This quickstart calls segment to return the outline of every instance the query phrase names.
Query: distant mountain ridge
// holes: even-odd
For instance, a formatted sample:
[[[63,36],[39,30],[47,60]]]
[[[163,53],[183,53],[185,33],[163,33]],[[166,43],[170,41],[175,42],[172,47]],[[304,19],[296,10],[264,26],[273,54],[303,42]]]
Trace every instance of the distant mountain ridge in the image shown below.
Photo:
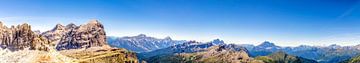
[[[108,37],[108,39],[107,40],[110,45],[116,47],[129,49],[129,50],[140,53],[143,52],[147,52],[168,47],[179,44],[185,43],[187,41],[183,40],[173,40],[169,37],[167,37],[163,39],[153,38],[155,37],[149,37],[144,34],[141,34],[137,36],[125,37]]]
[[[302,45],[295,47],[283,47],[277,46],[270,42],[266,41],[261,44],[257,46],[249,45],[241,45],[245,47],[249,50],[249,52],[250,56],[254,57],[259,56],[265,56],[273,53],[278,51],[282,51],[288,53],[288,54],[297,56],[309,59],[315,60],[321,63],[337,63],[348,59],[359,54],[360,54],[360,49],[357,48],[359,47],[353,46],[347,46],[331,45],[326,47],[320,46],[312,46]]]
[[[154,56],[150,58],[146,59],[151,63],[261,63],[261,61],[257,61],[248,56],[248,55],[245,48],[239,48],[235,45],[216,45],[206,48],[204,48],[203,51],[188,53],[179,53],[160,55]]]
[[[165,48],[156,50],[149,52],[147,52],[139,53],[139,58],[146,58],[144,59],[159,55],[165,55],[179,53],[189,53],[200,52],[205,50],[210,47],[218,45],[225,45],[225,43],[223,42],[218,42],[220,43],[216,42],[220,39],[216,39],[213,41],[205,43],[193,41],[185,42],[187,43],[180,44]]]
[[[198,63],[198,62],[202,63],[203,62],[207,63],[210,62],[210,63],[217,62],[221,62],[219,63],[226,62],[234,63],[243,62],[255,62],[255,60],[253,60],[248,56],[246,48],[233,44],[225,44],[222,40],[218,39],[212,40],[214,41],[203,43],[201,42],[191,41],[181,44],[162,49],[157,50],[149,52],[140,53],[139,56],[140,59],[145,60],[151,63],[163,63],[161,62],[168,63],[181,63],[188,62],[192,63],[193,62]]]

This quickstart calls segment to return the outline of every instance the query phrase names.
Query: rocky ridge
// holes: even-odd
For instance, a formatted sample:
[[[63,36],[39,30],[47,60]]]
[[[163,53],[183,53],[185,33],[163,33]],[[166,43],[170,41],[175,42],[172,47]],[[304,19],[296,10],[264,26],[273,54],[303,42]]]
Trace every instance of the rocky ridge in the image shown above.
[[[200,52],[186,53],[179,53],[167,55],[163,55],[151,57],[151,58],[147,60],[151,63],[189,63],[262,63],[262,61],[255,60],[252,58],[248,56],[247,51],[245,48],[240,48],[235,45],[229,44],[231,45],[217,45],[207,48]]]
[[[65,26],[58,24],[51,30],[42,33],[38,31],[32,31],[30,25],[25,23],[21,25],[16,26],[12,26],[9,28],[4,25],[0,22],[0,45],[2,49],[0,49],[0,59],[7,61],[0,61],[0,63],[15,63],[19,62],[24,63],[85,63],[96,63],[101,62],[114,63],[112,62],[123,63],[125,62],[130,63],[137,63],[137,59],[136,54],[125,49],[113,48],[109,47],[106,41],[106,36],[103,25],[97,20],[93,20],[88,23],[83,25],[78,26],[74,24],[69,24]]]
[[[106,40],[106,33],[105,33],[103,25],[96,20],[93,20],[88,23],[84,25],[77,26],[74,24],[68,24],[66,27],[60,24],[57,24],[55,28],[49,31],[47,31],[41,34],[43,35],[49,39],[52,43],[52,45],[56,46],[56,49],[59,50],[75,49],[82,48],[97,47],[108,46]]]
[[[14,51],[28,49],[26,48],[33,50],[40,50],[47,51],[48,49],[47,44],[51,43],[44,37],[39,34],[36,33],[31,30],[31,26],[30,25],[25,23],[25,24],[18,25],[16,26],[12,26],[9,28],[1,23],[0,21],[0,47],[3,48],[10,49],[8,50]]]

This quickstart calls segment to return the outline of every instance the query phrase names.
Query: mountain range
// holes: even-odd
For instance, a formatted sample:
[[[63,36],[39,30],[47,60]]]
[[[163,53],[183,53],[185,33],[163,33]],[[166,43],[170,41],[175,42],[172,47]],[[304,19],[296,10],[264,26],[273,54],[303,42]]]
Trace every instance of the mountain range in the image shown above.
[[[160,39],[152,37],[149,37],[144,34],[141,34],[137,36],[127,37],[111,37],[111,36],[107,38],[108,43],[112,46],[120,48],[125,48],[130,50],[131,51],[137,52],[139,53],[144,52],[148,52],[159,49],[165,48],[171,46],[178,45],[176,44],[181,44],[187,42],[184,40],[173,40],[169,37],[163,38],[165,39]]]
[[[311,60],[310,62],[314,61],[322,63],[337,63],[345,61],[359,54],[360,53],[359,46],[341,46],[337,45],[323,46],[312,46],[302,45],[295,47],[283,47],[275,45],[275,44],[268,41],[266,41],[261,44],[256,46],[249,44],[230,44],[232,45],[236,45],[240,47],[246,48],[246,51],[249,56],[250,57],[254,58],[271,55],[280,51],[286,54],[285,56],[289,55],[294,57],[299,58],[306,60]],[[170,56],[174,56],[178,57],[180,55],[178,54],[195,53],[202,52],[208,48],[213,46],[220,45],[231,45],[229,44],[225,44],[224,41],[223,41],[219,39],[215,39],[215,40],[208,42],[207,42],[185,41],[177,44],[171,44],[171,46],[169,46],[161,48],[155,48],[154,46],[153,50],[150,50],[146,52],[137,52],[138,54],[138,58],[146,61],[155,62],[159,62],[160,59],[164,59],[165,58],[155,59],[164,56],[168,57]],[[142,35],[135,36],[133,37],[145,36],[147,35],[140,34]],[[148,44],[148,42],[152,43],[157,41],[146,41]],[[143,46],[143,44],[139,44],[136,46]],[[125,43],[132,43],[133,45],[133,42],[122,42]],[[117,46],[114,47],[124,47],[121,45]],[[130,47],[130,51],[131,49],[132,48],[137,48],[135,47]],[[136,40],[131,40],[134,41],[138,41]]]
[[[135,36],[117,37],[111,36],[107,36],[103,25],[97,20],[94,20],[82,25],[69,24],[65,26],[61,24],[57,24],[53,29],[44,32],[32,31],[31,25],[25,23],[20,25],[8,27],[0,22],[0,59],[0,63],[138,63],[142,62],[153,63],[359,63],[360,45],[352,46],[341,46],[336,44],[328,46],[314,46],[302,45],[295,47],[281,47],[269,41],[265,41],[259,45],[243,44],[226,44],[223,40],[217,39],[207,42],[203,42],[183,40],[174,40],[169,37],[161,38],[155,38],[142,34]]]
[[[261,44],[256,46],[250,45],[246,45],[246,47],[249,51],[251,56],[254,57],[259,56],[263,56],[271,54],[275,52],[282,51],[288,54],[297,56],[313,60],[316,60],[317,62],[324,63],[336,63],[344,61],[353,57],[359,54],[360,52],[359,46],[341,46],[337,45],[323,46],[312,46],[302,45],[295,47],[283,47],[277,46],[270,42],[266,41]]]

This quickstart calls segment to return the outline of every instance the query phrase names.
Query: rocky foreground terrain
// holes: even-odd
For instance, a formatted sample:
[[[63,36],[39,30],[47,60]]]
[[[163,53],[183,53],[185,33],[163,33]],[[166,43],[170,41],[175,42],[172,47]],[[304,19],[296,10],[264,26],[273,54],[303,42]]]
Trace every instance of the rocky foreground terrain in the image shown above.
[[[0,54],[0,63],[100,63],[137,63],[137,59],[136,54],[125,49],[119,48],[112,48],[107,44],[106,40],[106,36],[103,25],[96,20],[93,20],[88,23],[78,26],[74,24],[70,24],[65,26],[58,24],[54,29],[41,33],[33,32],[30,25],[25,23],[20,25],[8,27],[0,23],[0,47],[1,45]]]

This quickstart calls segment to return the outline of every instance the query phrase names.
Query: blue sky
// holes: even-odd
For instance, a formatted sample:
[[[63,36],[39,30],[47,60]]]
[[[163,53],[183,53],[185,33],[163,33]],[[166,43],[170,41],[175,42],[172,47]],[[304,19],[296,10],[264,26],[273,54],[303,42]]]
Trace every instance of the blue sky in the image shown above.
[[[107,35],[114,36],[132,36],[140,34],[144,34],[160,38],[168,36],[172,37],[173,39],[188,40],[209,41],[218,38],[225,40],[227,43],[250,44],[258,44],[264,41],[270,41],[282,46],[294,46],[302,44],[311,45],[328,45],[332,44],[349,45],[355,45],[360,44],[360,5],[358,0],[70,0],[0,0],[0,20],[4,22],[7,25],[13,25],[27,22],[34,26],[32,28],[43,31],[51,29],[58,23],[65,24],[71,23],[81,24],[93,19],[99,19],[105,26]]]

